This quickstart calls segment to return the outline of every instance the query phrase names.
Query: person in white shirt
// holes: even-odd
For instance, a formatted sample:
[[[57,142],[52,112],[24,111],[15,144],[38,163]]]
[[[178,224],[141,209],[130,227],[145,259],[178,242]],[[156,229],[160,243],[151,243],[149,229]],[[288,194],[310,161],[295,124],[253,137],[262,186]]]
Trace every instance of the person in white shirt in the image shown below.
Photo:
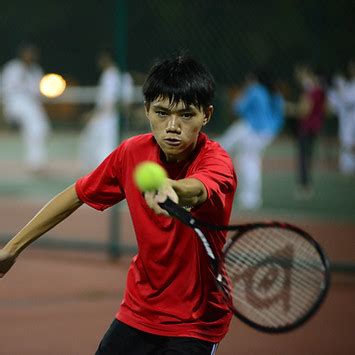
[[[98,86],[98,91],[94,109],[86,114],[87,123],[83,130],[80,137],[79,148],[79,157],[83,170],[89,170],[95,167],[99,164],[115,149],[118,144],[120,134],[119,131],[120,126],[119,122],[120,118],[118,108],[118,104],[130,104],[133,94],[133,81],[129,73],[121,73],[114,60],[114,56],[110,49],[105,48],[99,52],[97,60],[101,73]]]
[[[34,173],[43,171],[44,166],[47,160],[47,138],[50,130],[49,119],[43,107],[39,87],[40,80],[43,76],[43,72],[38,62],[38,48],[29,42],[20,46],[18,50],[18,57],[6,63],[3,68],[2,75],[2,83],[3,107],[5,119],[10,125],[19,127],[23,136],[25,152],[25,162],[28,169]]]
[[[339,157],[339,168],[340,172],[346,175],[355,174],[355,62],[350,62],[348,66],[349,76],[348,80],[339,75],[335,77],[332,88],[328,91],[328,100],[331,107],[338,117],[339,123],[338,127],[340,148]]]

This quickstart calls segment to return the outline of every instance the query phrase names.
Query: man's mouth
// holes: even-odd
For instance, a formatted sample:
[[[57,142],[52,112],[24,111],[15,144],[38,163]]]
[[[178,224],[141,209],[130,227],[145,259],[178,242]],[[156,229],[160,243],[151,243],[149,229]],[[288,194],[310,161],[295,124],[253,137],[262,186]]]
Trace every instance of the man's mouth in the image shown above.
[[[177,138],[169,137],[171,138],[164,138],[164,142],[169,145],[173,146],[177,146],[180,145],[181,141],[181,139]]]

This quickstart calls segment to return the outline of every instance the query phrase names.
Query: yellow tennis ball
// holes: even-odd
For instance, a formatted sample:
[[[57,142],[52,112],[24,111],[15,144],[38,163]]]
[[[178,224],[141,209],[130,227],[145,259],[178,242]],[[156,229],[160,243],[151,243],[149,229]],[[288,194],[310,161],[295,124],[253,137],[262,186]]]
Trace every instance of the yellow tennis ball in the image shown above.
[[[167,178],[167,174],[165,170],[158,164],[151,161],[146,161],[137,165],[134,171],[134,181],[141,192],[150,191],[158,190],[164,183]]]

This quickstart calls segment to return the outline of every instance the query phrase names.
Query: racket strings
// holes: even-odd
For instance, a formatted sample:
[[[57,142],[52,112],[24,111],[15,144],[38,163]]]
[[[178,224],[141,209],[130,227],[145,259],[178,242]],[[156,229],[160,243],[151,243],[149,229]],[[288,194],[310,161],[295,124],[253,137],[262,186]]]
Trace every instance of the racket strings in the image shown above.
[[[304,292],[309,293],[307,287],[312,286],[314,286],[314,282],[312,278],[316,278],[317,276],[313,274],[311,277],[305,278],[301,278],[296,282],[298,282],[300,286],[305,287]],[[238,259],[231,256],[229,259],[229,262],[233,263],[238,262]],[[279,279],[275,280],[275,283],[283,284],[282,281],[282,279],[278,278]],[[228,272],[228,274],[232,274],[231,269],[229,269]],[[236,279],[238,278],[236,274],[234,275],[234,279]],[[231,266],[234,267],[234,264]]]
[[[313,245],[294,231],[276,227],[256,228],[244,234],[229,248],[225,258],[225,271],[229,280],[231,295],[234,307],[238,312],[254,322],[266,327],[282,327],[295,322],[304,316],[317,301],[325,283],[325,268],[317,250]]]

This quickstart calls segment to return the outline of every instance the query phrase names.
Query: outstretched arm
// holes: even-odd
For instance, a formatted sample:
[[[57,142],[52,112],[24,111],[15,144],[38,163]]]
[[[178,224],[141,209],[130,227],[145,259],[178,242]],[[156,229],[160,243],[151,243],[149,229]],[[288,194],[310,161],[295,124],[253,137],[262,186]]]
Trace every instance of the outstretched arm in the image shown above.
[[[144,195],[146,201],[149,207],[153,209],[157,214],[161,214],[168,215],[167,211],[166,211],[159,206],[159,202],[164,202],[166,199],[168,197],[175,202],[180,204],[182,206],[188,206],[193,207],[202,204],[207,198],[207,191],[204,185],[200,180],[193,178],[184,178],[186,179],[174,180],[168,179],[165,185],[156,192],[146,192]]]
[[[0,252],[0,277],[4,276],[14,263],[17,257],[26,247],[66,218],[82,205],[82,201],[78,197],[74,185],[72,185],[60,193],[51,200],[13,237],[4,247]]]

